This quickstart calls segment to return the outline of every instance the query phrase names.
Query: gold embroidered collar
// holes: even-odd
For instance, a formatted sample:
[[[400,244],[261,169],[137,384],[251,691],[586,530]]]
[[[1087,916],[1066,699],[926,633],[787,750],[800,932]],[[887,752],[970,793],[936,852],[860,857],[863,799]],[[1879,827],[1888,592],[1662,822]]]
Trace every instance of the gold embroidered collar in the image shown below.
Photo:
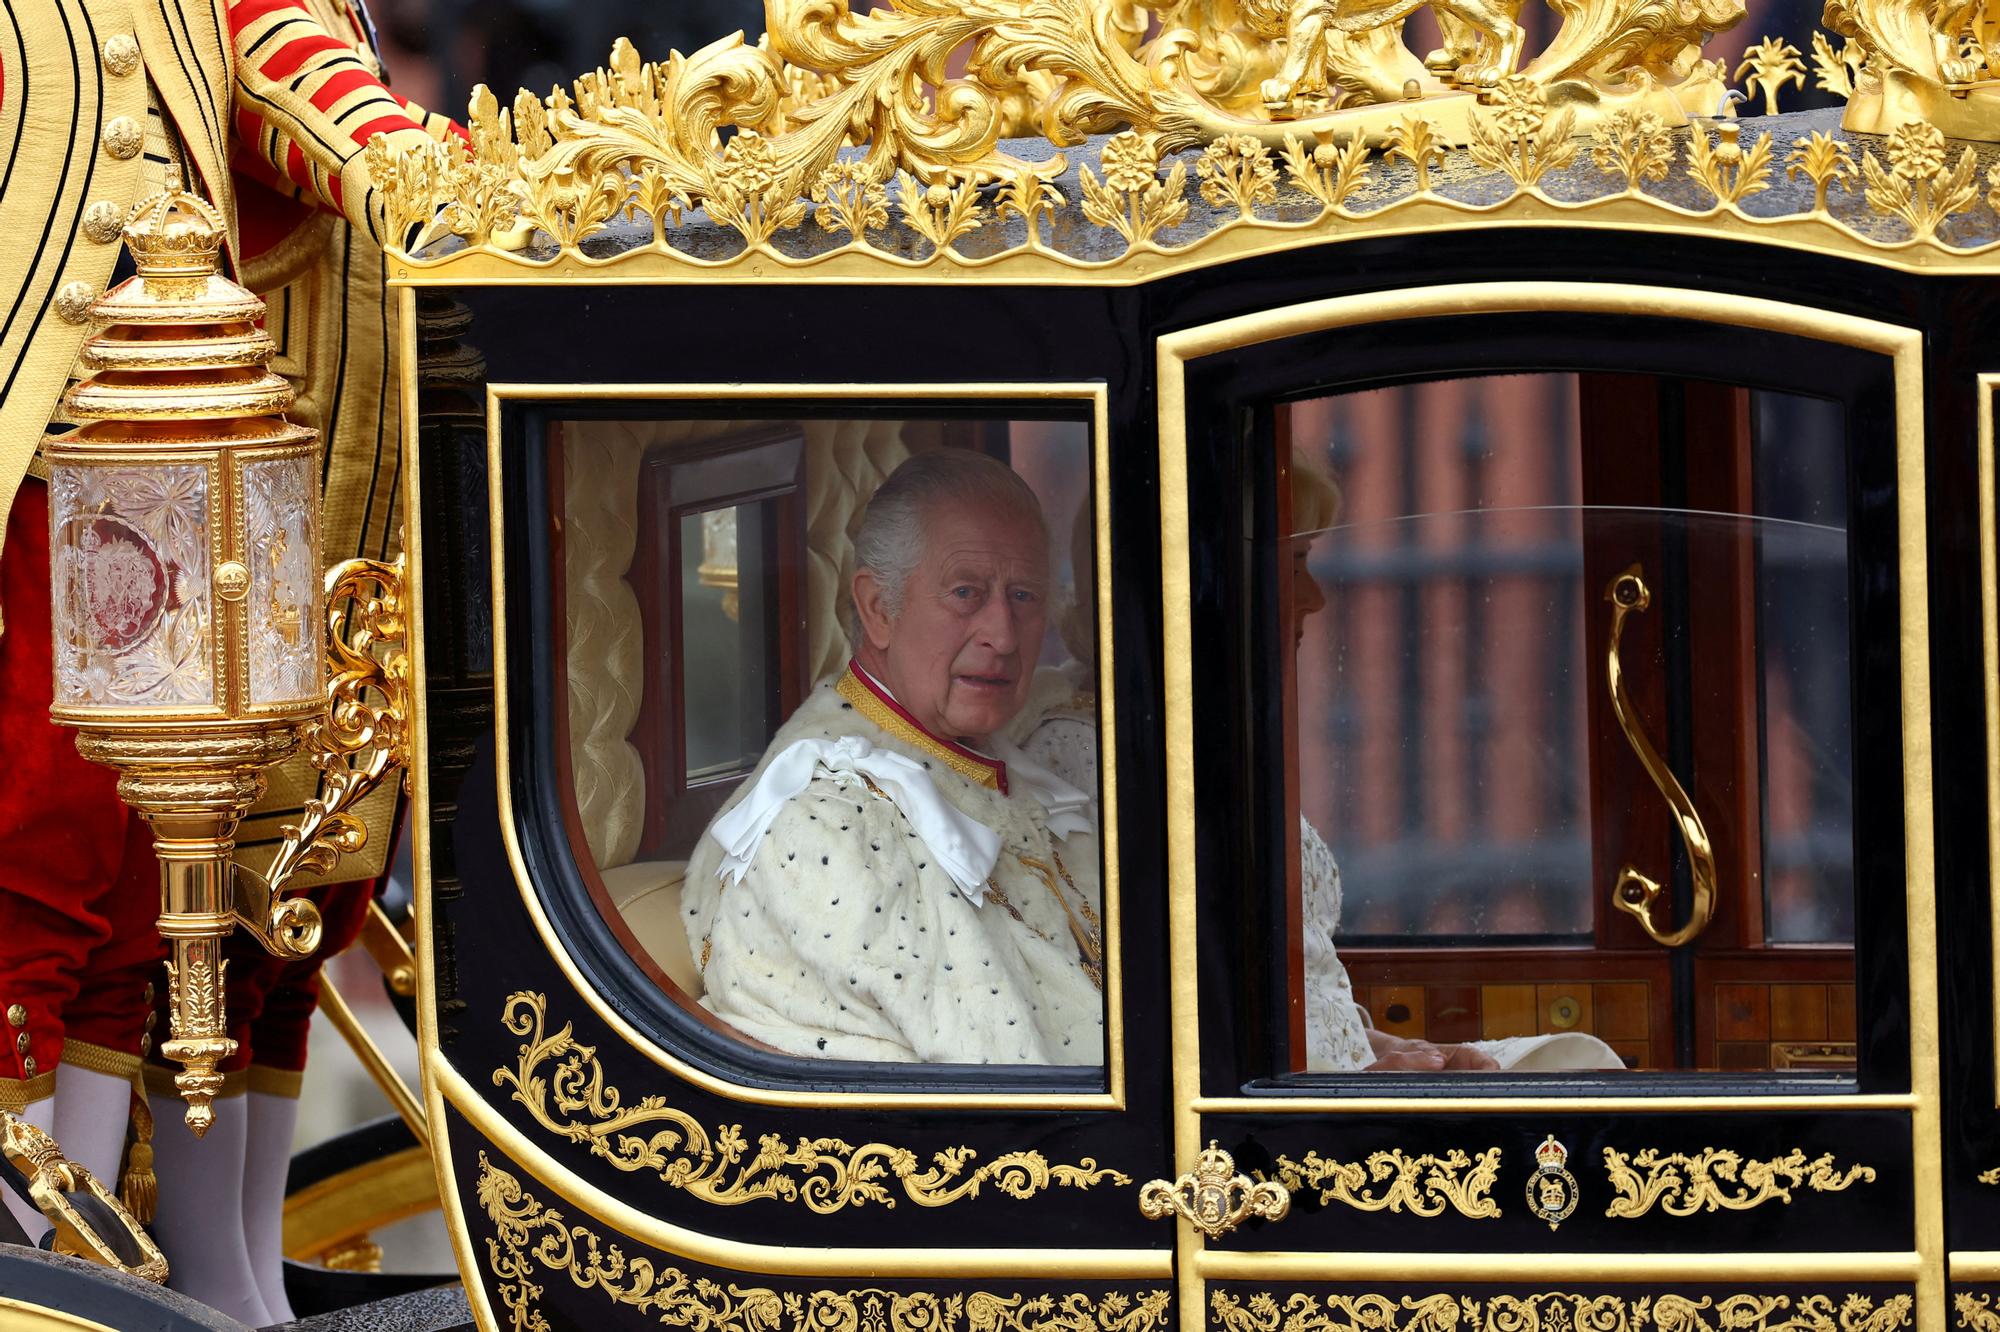
[[[1006,796],[1009,792],[1005,763],[979,754],[959,744],[936,736],[921,725],[856,663],[851,662],[835,689],[865,719],[901,742],[930,755],[967,780]]]

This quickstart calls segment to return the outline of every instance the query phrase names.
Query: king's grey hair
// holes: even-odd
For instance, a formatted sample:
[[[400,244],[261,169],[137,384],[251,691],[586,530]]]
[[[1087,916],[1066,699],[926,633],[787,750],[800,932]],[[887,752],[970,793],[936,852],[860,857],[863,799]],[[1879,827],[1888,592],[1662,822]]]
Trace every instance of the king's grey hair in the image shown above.
[[[924,558],[928,536],[927,523],[932,511],[947,504],[1011,511],[1034,524],[1046,549],[1049,532],[1036,495],[1023,479],[1009,467],[984,454],[965,449],[944,448],[913,455],[896,468],[871,497],[853,542],[857,568],[872,572],[882,589],[884,608],[892,618],[901,613],[908,579]],[[846,624],[851,641],[858,647],[861,640],[857,622]]]

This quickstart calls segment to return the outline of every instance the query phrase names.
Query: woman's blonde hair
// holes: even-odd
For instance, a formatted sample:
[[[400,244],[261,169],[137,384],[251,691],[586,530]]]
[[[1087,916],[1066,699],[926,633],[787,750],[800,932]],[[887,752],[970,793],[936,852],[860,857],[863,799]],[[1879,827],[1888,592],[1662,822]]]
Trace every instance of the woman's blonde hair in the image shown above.
[[[1294,535],[1317,532],[1335,525],[1342,506],[1342,496],[1339,486],[1325,466],[1324,456],[1296,445],[1292,451],[1290,473],[1292,528]]]

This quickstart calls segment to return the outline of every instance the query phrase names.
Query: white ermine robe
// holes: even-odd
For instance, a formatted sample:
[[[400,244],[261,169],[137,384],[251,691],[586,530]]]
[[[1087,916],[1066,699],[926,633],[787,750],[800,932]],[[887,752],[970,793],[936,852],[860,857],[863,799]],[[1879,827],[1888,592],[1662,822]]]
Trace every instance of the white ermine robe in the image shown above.
[[[1103,1060],[1103,1003],[1096,979],[1100,873],[1089,798],[1001,740],[992,759],[929,735],[853,666],[842,678],[819,685],[776,735],[756,771],[710,825],[688,863],[682,908],[693,954],[704,975],[704,1005],[747,1035],[786,1052],[821,1058],[946,1063],[1095,1064]]]

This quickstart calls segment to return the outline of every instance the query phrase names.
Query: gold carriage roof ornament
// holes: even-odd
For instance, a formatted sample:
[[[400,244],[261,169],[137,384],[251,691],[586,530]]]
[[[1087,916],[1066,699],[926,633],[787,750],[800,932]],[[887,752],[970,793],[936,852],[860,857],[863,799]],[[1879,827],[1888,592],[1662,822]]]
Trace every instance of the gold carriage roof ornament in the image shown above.
[[[1830,0],[1826,17],[1845,42],[1815,35],[1810,56],[1818,86],[1849,99],[1846,110],[1776,115],[1779,89],[1806,84],[1806,56],[1782,40],[1757,44],[1735,72],[1770,115],[1738,123],[1725,65],[1702,58],[1702,41],[1744,17],[1744,0],[1589,0],[1558,6],[1562,24],[1544,50],[1523,53],[1518,0],[1084,0],[904,0],[858,15],[843,1],[768,0],[769,35],[755,46],[738,35],[652,63],[621,38],[607,65],[542,98],[523,90],[506,109],[482,86],[470,102],[470,144],[368,152],[402,270],[448,266],[466,280],[554,271],[584,279],[869,280],[931,269],[1019,282],[1117,282],[1326,239],[1499,224],[1570,224],[1725,234],[1920,268],[2000,247],[2000,166],[1981,174],[1978,151],[1945,136],[2000,140],[2000,92],[1963,6],[1932,11],[1907,0]],[[1420,57],[1404,44],[1403,19],[1428,2],[1447,44]]]

